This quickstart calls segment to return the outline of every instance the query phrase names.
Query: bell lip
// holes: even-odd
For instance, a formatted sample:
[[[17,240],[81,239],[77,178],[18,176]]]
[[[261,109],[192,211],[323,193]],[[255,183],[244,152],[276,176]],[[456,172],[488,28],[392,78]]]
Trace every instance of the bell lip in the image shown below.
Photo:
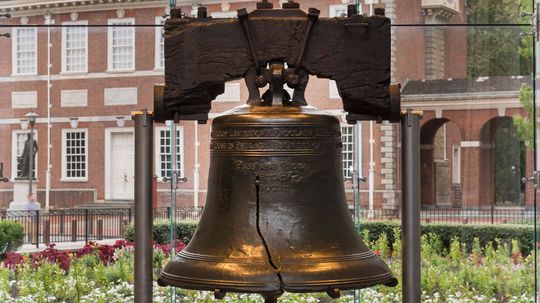
[[[315,290],[320,291],[331,288],[336,288],[341,290],[360,289],[370,287],[377,285],[386,285],[388,284],[393,285],[397,280],[391,272],[379,275],[374,275],[358,278],[335,280],[330,280],[326,281],[322,280],[316,281],[304,281],[295,283],[287,282],[286,279],[286,273],[281,272],[284,280],[284,289],[288,291],[294,291],[296,292],[301,289],[309,289],[311,293]]]
[[[202,290],[213,291],[216,289],[226,292],[241,293],[276,293],[282,291],[277,275],[275,276],[276,280],[274,283],[262,282],[254,283],[256,282],[247,282],[239,283],[238,281],[228,280],[200,279],[192,278],[183,276],[171,275],[163,271],[158,279],[158,285],[163,286],[171,286],[185,289]]]
[[[383,285],[389,287],[394,287],[398,285],[398,280],[394,277],[392,273],[388,273],[377,276],[372,276],[360,279],[339,280],[329,281],[318,281],[294,283],[290,283],[284,282],[283,287],[278,284],[273,285],[268,283],[242,283],[245,285],[233,285],[228,281],[223,281],[203,279],[195,279],[177,276],[171,276],[163,271],[157,281],[159,286],[171,286],[185,289],[214,291],[218,289],[225,292],[242,293],[274,294],[284,291],[295,293],[300,293],[323,292],[329,289],[350,290],[367,288],[379,285]]]

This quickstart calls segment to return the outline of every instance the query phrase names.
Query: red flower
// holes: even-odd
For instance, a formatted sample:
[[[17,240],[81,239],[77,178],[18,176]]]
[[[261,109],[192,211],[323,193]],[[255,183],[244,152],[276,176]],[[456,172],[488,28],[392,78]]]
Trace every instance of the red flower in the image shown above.
[[[24,255],[13,252],[9,252],[4,260],[4,266],[10,269],[15,269],[20,265],[24,264],[24,263],[26,259]]]

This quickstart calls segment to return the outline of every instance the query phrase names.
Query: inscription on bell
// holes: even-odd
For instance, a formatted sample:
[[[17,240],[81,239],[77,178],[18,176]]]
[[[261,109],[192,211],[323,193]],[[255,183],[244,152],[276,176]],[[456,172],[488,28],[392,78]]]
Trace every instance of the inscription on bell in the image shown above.
[[[259,177],[262,192],[279,192],[284,193],[289,192],[291,185],[301,182],[303,173],[309,169],[310,164],[306,162],[301,162],[294,160],[285,160],[278,163],[266,162],[254,160],[235,160],[235,167],[252,178]]]
[[[211,142],[210,149],[216,151],[249,151],[256,150],[254,151],[275,150],[290,150],[313,149],[331,149],[340,150],[342,147],[342,143],[336,140],[314,141],[303,141],[297,140],[299,141],[254,141],[256,142],[248,141],[222,142]]]
[[[257,128],[259,129],[225,129],[212,131],[211,136],[213,138],[236,138],[259,137],[257,138],[266,137],[336,137],[340,137],[340,131],[338,130],[326,128],[305,128],[307,129],[297,128],[292,129],[283,128],[263,129]]]

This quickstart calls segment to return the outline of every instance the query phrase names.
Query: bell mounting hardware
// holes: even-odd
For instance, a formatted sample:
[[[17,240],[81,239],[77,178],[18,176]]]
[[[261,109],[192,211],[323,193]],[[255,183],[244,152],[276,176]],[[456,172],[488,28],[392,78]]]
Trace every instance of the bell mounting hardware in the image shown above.
[[[271,3],[264,1],[257,4],[257,9],[249,13],[244,9],[238,10],[238,19],[213,19],[208,17],[206,8],[200,7],[196,18],[185,18],[179,9],[172,9],[170,18],[165,22],[165,85],[155,86],[153,121],[160,122],[167,120],[195,120],[206,123],[213,99],[224,92],[225,81],[244,78],[249,92],[248,103],[213,118],[210,147],[210,170],[205,208],[192,241],[165,266],[158,280],[159,285],[213,291],[216,298],[223,298],[227,292],[259,293],[270,303],[275,302],[283,292],[325,292],[332,298],[339,297],[341,291],[380,285],[395,286],[397,281],[385,263],[364,244],[355,229],[347,207],[342,172],[342,146],[339,119],[307,105],[305,95],[310,75],[335,80],[349,121],[370,120],[397,122],[401,120],[399,86],[390,84],[390,20],[384,16],[384,10],[377,9],[371,18],[356,14],[355,6],[349,6],[347,17],[320,18],[318,9],[310,8],[306,14],[294,1],[285,2],[282,9],[273,9]],[[141,143],[140,148],[148,158],[152,151]],[[284,88],[284,84],[295,90],[291,97]],[[148,112],[140,120],[149,119]],[[141,187],[140,196],[146,194]],[[266,88],[262,96],[259,90]]]
[[[186,18],[179,9],[171,9],[171,17],[165,22],[165,85],[155,86],[154,120],[158,122],[175,119],[207,121],[213,99],[224,92],[225,81],[244,78],[249,92],[248,105],[267,105],[282,99],[283,105],[306,106],[304,92],[308,84],[309,75],[335,80],[343,103],[343,108],[348,114],[346,119],[352,123],[359,120],[370,120],[400,122],[400,107],[399,86],[390,84],[390,53],[391,43],[390,20],[384,16],[384,9],[376,9],[374,15],[369,17],[356,14],[355,5],[349,6],[348,17],[328,18],[319,18],[319,11],[311,7],[307,14],[298,8],[298,4],[291,1],[284,3],[284,9],[272,9],[272,3],[264,1],[257,4],[257,9],[249,13],[244,9],[239,10],[237,19],[213,19],[207,16],[205,8],[199,7],[197,18]],[[293,96],[288,96],[277,82],[282,82],[295,90]],[[267,85],[271,88],[260,98],[258,89]],[[281,78],[273,73],[281,71]]]

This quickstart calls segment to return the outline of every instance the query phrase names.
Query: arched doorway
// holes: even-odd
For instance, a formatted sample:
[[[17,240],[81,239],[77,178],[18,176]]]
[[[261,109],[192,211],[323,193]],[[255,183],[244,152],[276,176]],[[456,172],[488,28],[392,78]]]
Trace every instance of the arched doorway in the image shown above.
[[[424,208],[438,208],[461,207],[461,142],[462,138],[460,130],[454,123],[447,119],[441,118],[428,121],[422,126],[420,134],[421,152],[421,203]]]
[[[511,117],[497,117],[491,119],[484,124],[480,132],[480,172],[479,176],[480,194],[480,206],[520,206],[524,205],[525,197],[525,185],[520,181],[525,176],[526,158],[526,151],[524,142],[518,136],[513,121]]]

